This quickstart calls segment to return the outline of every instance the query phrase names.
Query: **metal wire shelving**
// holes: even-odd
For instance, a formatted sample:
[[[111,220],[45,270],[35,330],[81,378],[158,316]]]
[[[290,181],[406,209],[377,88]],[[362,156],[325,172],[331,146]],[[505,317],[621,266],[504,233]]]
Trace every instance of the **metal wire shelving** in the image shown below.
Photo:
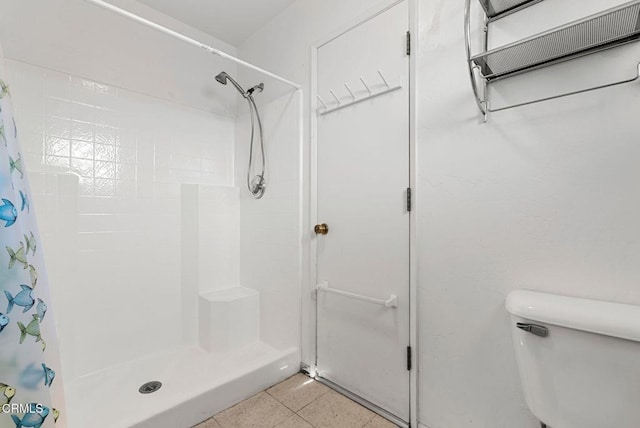
[[[640,0],[635,0],[584,18],[495,49],[488,50],[488,26],[490,22],[513,12],[540,2],[542,0],[532,0],[527,2],[508,0],[479,0],[486,14],[484,33],[484,52],[471,56],[471,47],[470,0],[466,0],[465,21],[465,35],[467,58],[472,86],[478,107],[486,119],[487,113],[509,109],[632,82],[640,79],[640,63],[635,77],[608,84],[494,109],[490,108],[487,96],[487,85],[493,81],[597,52],[639,40],[640,36]]]

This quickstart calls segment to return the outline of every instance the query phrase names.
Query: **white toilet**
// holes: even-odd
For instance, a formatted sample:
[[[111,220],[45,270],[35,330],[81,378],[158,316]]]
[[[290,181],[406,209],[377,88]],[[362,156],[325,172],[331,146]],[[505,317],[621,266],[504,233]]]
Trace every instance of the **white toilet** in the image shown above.
[[[541,426],[552,428],[640,428],[640,306],[621,304],[526,291],[513,291],[507,297],[506,306],[511,316],[513,340],[524,394],[528,407],[541,422]]]

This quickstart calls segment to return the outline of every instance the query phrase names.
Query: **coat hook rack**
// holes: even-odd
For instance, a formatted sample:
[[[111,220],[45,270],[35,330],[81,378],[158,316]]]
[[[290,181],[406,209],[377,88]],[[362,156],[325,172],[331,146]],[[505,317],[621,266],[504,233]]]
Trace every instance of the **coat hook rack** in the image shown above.
[[[333,90],[330,90],[331,95],[333,96],[336,101],[338,105],[341,105],[341,102],[339,98]]]
[[[316,95],[317,100],[322,104],[325,109],[329,108],[328,107],[327,105],[319,95]]]
[[[379,75],[387,88],[389,87],[389,85],[387,81],[384,76],[380,70],[377,70],[378,75]]]
[[[340,98],[332,88],[328,91],[336,101],[333,105],[329,106],[324,102],[320,96],[317,96],[318,101],[323,105],[318,111],[321,116],[364,101],[401,89],[403,87],[402,83],[395,85],[390,85],[381,70],[376,70],[382,82],[382,84],[377,85],[378,88],[383,87],[381,90],[375,90],[370,87],[362,76],[358,78],[366,90],[367,94],[359,98],[356,94],[346,82],[343,84],[349,95],[350,99],[349,101],[345,101]]]
[[[353,92],[347,83],[344,83],[344,85],[347,90],[351,96],[354,101],[356,98],[355,94]]]
[[[370,88],[367,84],[363,77],[361,75],[360,80],[366,89],[369,93],[370,95],[372,92]]]

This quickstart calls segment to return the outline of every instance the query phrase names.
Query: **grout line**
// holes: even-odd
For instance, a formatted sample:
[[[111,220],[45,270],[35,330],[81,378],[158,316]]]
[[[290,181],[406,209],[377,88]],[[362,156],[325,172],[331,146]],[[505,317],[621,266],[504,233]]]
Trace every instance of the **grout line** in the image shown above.
[[[316,428],[317,428],[316,425],[315,425],[310,421],[305,418],[301,415],[297,413],[295,414],[300,417],[303,420],[313,427]]]
[[[331,391],[329,388],[328,390],[326,390],[320,395],[309,403],[304,406],[295,413],[298,413],[302,411],[309,406],[317,401],[321,398],[323,397]]]

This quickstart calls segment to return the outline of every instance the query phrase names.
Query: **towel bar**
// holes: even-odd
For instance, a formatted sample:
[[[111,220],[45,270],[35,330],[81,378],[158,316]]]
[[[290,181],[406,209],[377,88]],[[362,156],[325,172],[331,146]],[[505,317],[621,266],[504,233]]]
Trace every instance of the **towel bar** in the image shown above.
[[[387,300],[373,298],[371,297],[356,294],[341,290],[330,288],[327,281],[325,281],[317,285],[317,290],[329,293],[336,294],[371,303],[391,308],[397,308],[397,296],[393,293]]]

